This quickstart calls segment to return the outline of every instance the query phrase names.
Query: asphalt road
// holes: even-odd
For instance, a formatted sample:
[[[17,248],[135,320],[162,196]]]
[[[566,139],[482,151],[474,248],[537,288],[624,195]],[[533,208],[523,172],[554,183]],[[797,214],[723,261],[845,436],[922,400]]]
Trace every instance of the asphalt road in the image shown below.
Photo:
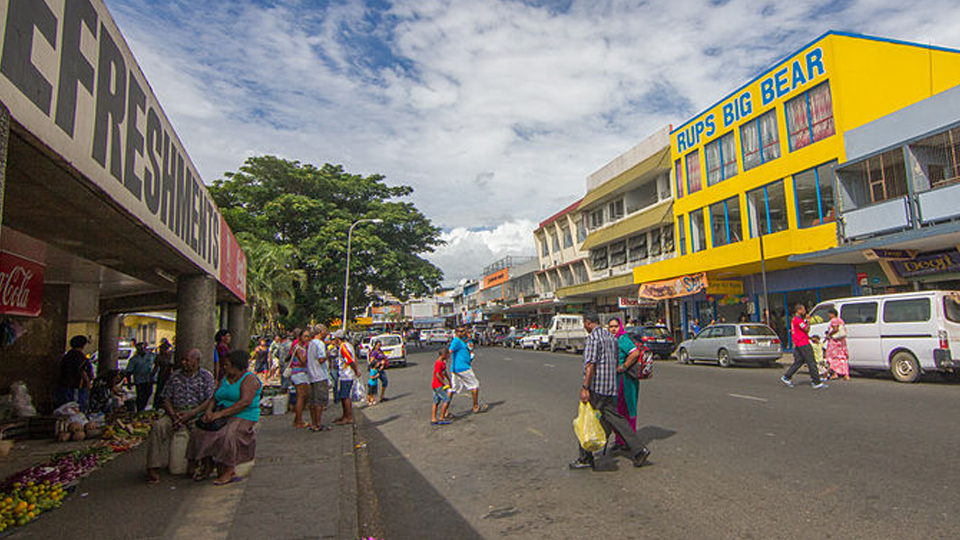
[[[779,386],[780,369],[734,368],[657,362],[653,379],[642,384],[639,424],[652,452],[649,465],[636,470],[622,457],[615,472],[571,471],[566,466],[577,454],[571,421],[576,411],[581,366],[578,356],[484,347],[473,365],[482,383],[481,398],[492,406],[484,415],[469,414],[469,396],[456,397],[452,410],[460,417],[450,426],[429,425],[431,367],[436,353],[412,354],[410,367],[390,370],[389,401],[364,410],[359,435],[365,445],[361,459],[361,532],[376,532],[381,538],[476,537],[712,539],[827,538],[957,538],[960,527],[960,468],[957,464],[960,436],[957,420],[960,386],[933,382],[911,386],[881,379],[856,379],[814,392],[801,372],[796,389]]]

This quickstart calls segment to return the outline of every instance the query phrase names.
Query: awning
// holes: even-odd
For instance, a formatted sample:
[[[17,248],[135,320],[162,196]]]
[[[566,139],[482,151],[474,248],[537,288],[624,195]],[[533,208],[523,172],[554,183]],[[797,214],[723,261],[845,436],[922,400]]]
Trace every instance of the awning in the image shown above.
[[[796,254],[789,257],[790,262],[807,263],[838,264],[860,264],[872,261],[865,254],[866,250],[877,249],[890,249],[915,250],[926,252],[950,248],[960,244],[960,222],[949,222],[943,224],[895,233],[842,245],[838,247],[807,253]]]
[[[654,227],[673,223],[673,200],[664,200],[650,207],[646,210],[612,225],[601,229],[588,235],[580,249],[586,251],[598,246],[605,244]]]
[[[581,210],[626,187],[638,179],[658,169],[664,169],[669,171],[671,154],[670,147],[668,146],[611,180],[588,192],[581,202],[579,207]]]
[[[628,273],[622,275],[591,281],[577,285],[568,286],[557,289],[556,294],[559,297],[566,297],[594,293],[607,292],[611,292],[617,289],[634,289],[634,282],[632,274]]]

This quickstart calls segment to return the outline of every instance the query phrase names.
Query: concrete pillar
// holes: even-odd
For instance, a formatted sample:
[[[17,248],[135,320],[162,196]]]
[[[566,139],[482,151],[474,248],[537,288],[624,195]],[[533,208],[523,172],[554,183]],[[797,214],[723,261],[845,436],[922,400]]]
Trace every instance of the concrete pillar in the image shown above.
[[[232,335],[231,348],[251,350],[250,343],[250,310],[248,304],[227,304],[227,328]]]
[[[114,313],[105,313],[100,315],[99,324],[98,351],[98,374],[102,374],[109,370],[118,368],[118,344],[119,340],[121,315]]]
[[[99,322],[99,284],[93,283],[77,283],[70,285],[68,316],[68,338],[77,335],[85,335],[90,341],[90,348],[98,351]]]
[[[214,336],[216,332],[216,282],[210,275],[195,275],[191,276],[180,276],[177,283],[177,297],[176,350],[179,357],[195,347],[202,353],[201,367],[213,371],[214,365]]]
[[[9,111],[3,103],[0,103],[0,223],[2,223],[4,200],[6,171],[10,121],[10,116]],[[0,227],[1,232],[3,227]]]

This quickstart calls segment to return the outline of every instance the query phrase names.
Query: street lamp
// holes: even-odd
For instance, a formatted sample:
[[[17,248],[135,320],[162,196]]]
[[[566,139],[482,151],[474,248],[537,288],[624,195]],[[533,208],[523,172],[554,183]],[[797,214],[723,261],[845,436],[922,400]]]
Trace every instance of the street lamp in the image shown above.
[[[347,330],[348,293],[349,287],[350,257],[352,234],[354,227],[363,222],[368,222],[378,224],[383,223],[383,220],[378,218],[363,218],[352,223],[348,231],[348,240],[346,264],[345,277],[344,297],[343,302],[342,328],[345,335]]]

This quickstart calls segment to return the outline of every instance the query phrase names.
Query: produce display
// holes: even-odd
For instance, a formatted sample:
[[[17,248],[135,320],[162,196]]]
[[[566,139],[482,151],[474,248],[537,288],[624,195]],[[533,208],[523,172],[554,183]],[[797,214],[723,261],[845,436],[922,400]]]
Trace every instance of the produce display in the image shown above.
[[[71,452],[54,456],[49,462],[21,470],[0,483],[0,533],[12,527],[24,525],[35,519],[42,513],[60,506],[67,492],[75,487],[81,479],[120,453],[127,451],[141,443],[148,434],[153,420],[159,415],[153,411],[135,415],[123,414],[114,417],[106,427],[92,423],[83,424],[73,423],[57,435],[58,440],[81,440],[101,437],[98,441],[84,448]]]

